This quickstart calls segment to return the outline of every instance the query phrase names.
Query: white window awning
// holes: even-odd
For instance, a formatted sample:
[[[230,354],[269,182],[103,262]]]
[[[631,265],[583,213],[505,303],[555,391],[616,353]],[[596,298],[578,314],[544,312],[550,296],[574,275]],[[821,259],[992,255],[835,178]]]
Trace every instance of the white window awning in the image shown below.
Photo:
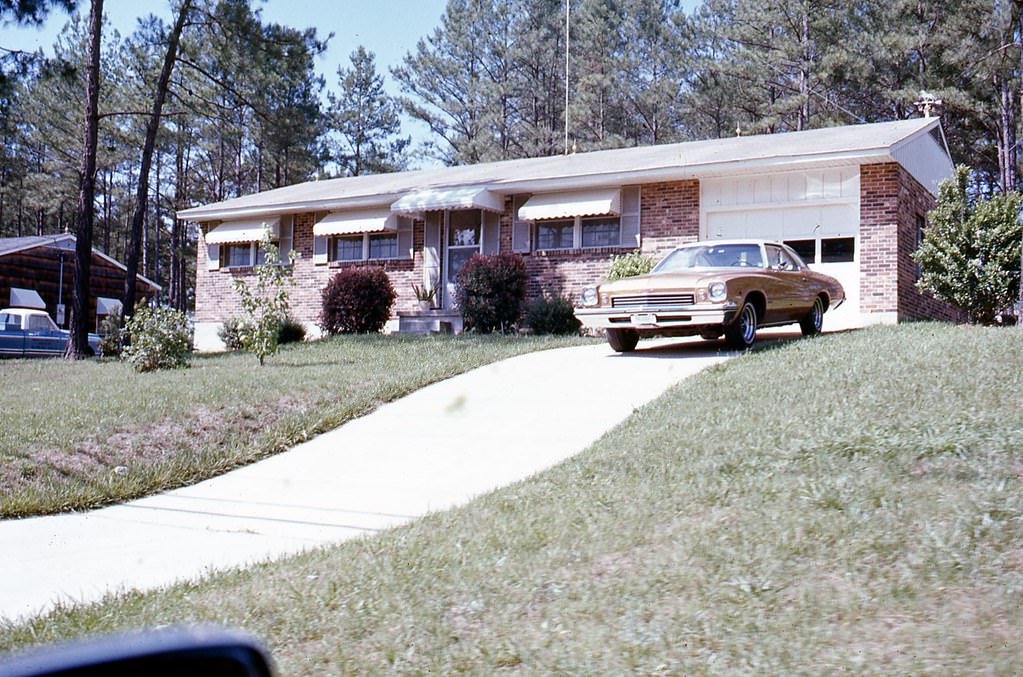
[[[518,219],[525,221],[530,221],[602,215],[621,215],[621,190],[617,188],[543,194],[531,196],[518,210]]]
[[[258,242],[262,240],[265,231],[270,230],[271,238],[276,240],[279,236],[280,224],[280,217],[271,217],[272,218],[242,220],[223,222],[207,233],[205,237],[207,245],[216,245],[238,243]]]
[[[473,209],[478,209],[499,213],[504,211],[504,198],[492,192],[484,186],[461,186],[456,187],[428,189],[407,194],[391,205],[391,211],[402,214],[411,214],[429,211]]]
[[[10,307],[30,308],[44,310],[46,309],[46,304],[35,290],[12,287],[10,291]]]
[[[397,230],[397,216],[388,209],[377,209],[330,213],[314,225],[313,231],[315,236],[331,236],[348,235]]]
[[[120,300],[106,297],[97,297],[97,315],[101,315],[120,314],[122,310],[122,303]]]

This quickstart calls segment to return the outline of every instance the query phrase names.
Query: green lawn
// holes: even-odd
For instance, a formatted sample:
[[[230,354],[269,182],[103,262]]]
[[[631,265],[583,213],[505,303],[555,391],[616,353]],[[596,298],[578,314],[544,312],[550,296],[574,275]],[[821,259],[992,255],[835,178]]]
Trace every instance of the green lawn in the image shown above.
[[[396,336],[341,337],[284,347],[261,368],[249,353],[197,356],[189,369],[136,375],[126,364],[91,360],[73,364],[54,359],[0,360],[0,518],[85,508],[195,482],[280,451],[427,384],[502,358],[529,351],[579,343],[580,339],[504,337],[424,337]]]
[[[708,674],[906,674],[1019,673],[1023,666],[1023,361],[1023,331],[920,324],[835,335],[767,347],[696,375],[637,413],[585,452],[546,473],[404,527],[283,561],[150,593],[115,597],[96,605],[59,610],[23,624],[0,628],[0,648],[13,648],[114,629],[198,621],[246,628],[269,643],[283,675],[411,673]]]

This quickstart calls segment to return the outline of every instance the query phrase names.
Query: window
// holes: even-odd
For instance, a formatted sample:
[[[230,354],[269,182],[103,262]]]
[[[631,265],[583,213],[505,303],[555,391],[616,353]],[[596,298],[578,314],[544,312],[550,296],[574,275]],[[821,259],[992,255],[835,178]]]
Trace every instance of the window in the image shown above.
[[[825,238],[821,240],[821,263],[832,263],[851,262],[855,261],[855,238],[851,237],[843,238]]]
[[[575,219],[538,221],[536,227],[536,249],[571,249],[574,245],[574,239]]]
[[[229,268],[235,268],[250,267],[258,265],[262,265],[265,261],[265,254],[257,242],[251,243],[236,243],[228,245],[222,245],[220,258],[223,265]]]
[[[18,331],[21,327],[20,318],[17,314],[0,313],[0,331]]]
[[[366,234],[354,236],[335,237],[331,239],[331,243],[329,251],[331,261],[357,261],[379,259],[394,259],[399,257],[398,232],[378,234]]]
[[[613,216],[580,218],[535,221],[535,249],[546,250],[611,247],[621,246],[621,222],[619,217]]]
[[[381,234],[369,236],[369,259],[382,259],[397,258],[398,254],[398,236],[395,232],[394,234]]]
[[[783,242],[788,246],[797,254],[804,263],[814,263],[816,260],[816,240],[812,239],[805,240],[791,240]]]
[[[621,242],[621,231],[619,217],[600,217],[598,218],[585,218],[581,220],[582,234],[582,247],[608,247],[619,246]]]
[[[28,318],[28,330],[33,331],[47,331],[55,329],[54,325],[48,316],[42,315],[30,315]]]
[[[334,240],[334,245],[333,260],[342,261],[362,260],[363,256],[363,236],[356,237],[339,237]]]

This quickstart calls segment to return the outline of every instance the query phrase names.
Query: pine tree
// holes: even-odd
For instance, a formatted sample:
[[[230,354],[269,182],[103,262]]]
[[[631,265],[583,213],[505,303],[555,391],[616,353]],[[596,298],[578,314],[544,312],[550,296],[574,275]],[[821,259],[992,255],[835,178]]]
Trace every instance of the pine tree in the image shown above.
[[[334,145],[333,157],[345,175],[356,176],[363,174],[398,171],[407,164],[403,155],[411,139],[399,137],[400,123],[397,104],[384,90],[382,76],[377,73],[373,54],[360,45],[350,56],[351,68],[337,68],[340,91],[338,95],[329,94],[331,121],[339,137]]]

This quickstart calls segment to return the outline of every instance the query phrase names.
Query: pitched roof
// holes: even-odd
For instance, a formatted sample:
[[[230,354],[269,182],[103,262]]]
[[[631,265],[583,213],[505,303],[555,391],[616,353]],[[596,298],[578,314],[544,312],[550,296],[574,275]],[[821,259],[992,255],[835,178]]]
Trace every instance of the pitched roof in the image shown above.
[[[67,233],[53,235],[0,238],[0,257],[39,247],[45,247],[69,250],[74,251],[76,240],[75,235]],[[126,273],[127,269],[122,263],[93,247],[93,254]],[[144,276],[140,274],[136,277],[157,290],[162,290],[161,286]]]
[[[387,204],[412,191],[462,185],[482,185],[499,194],[547,191],[704,177],[732,173],[897,161],[897,150],[913,139],[930,139],[931,155],[941,156],[936,174],[950,173],[952,166],[938,117],[817,129],[806,131],[717,139],[469,165],[307,182],[179,211],[178,217],[195,221],[227,219],[253,215],[366,207]],[[917,175],[922,184],[934,191],[932,176]],[[915,176],[918,170],[907,167]]]

